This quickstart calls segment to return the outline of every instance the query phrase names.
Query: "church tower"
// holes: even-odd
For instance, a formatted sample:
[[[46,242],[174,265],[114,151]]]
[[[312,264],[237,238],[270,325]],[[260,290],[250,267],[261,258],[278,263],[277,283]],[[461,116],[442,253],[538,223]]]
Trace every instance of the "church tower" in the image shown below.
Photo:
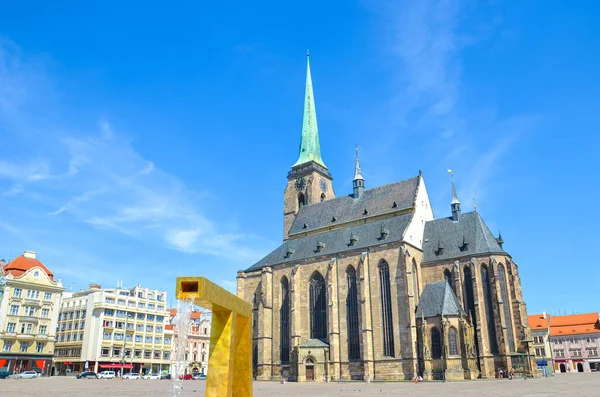
[[[321,157],[315,104],[311,76],[309,55],[307,52],[307,68],[302,134],[298,159],[288,174],[288,181],[284,196],[284,240],[288,239],[288,233],[298,212],[302,206],[321,202],[335,197],[332,182],[332,178]]]

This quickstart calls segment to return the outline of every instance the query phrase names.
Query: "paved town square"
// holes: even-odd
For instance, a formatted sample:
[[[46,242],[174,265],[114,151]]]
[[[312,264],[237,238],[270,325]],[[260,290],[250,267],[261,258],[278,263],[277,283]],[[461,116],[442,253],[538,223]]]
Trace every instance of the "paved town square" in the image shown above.
[[[595,373],[589,374],[558,375],[551,378],[541,378],[535,379],[466,381],[445,383],[437,382],[422,383],[417,385],[407,382],[366,383],[358,382],[321,384],[317,383],[300,383],[254,382],[254,397],[285,397],[308,396],[315,397],[386,396],[484,396],[488,397],[499,396],[568,396],[576,392],[580,396],[600,396],[600,375]],[[167,397],[171,396],[171,382],[165,381],[78,380],[72,377],[53,377],[30,380],[22,380],[12,379],[0,380],[0,397],[15,396],[39,396],[42,390],[45,397],[109,396],[114,397],[144,396]],[[205,381],[184,381],[181,397],[204,396]]]

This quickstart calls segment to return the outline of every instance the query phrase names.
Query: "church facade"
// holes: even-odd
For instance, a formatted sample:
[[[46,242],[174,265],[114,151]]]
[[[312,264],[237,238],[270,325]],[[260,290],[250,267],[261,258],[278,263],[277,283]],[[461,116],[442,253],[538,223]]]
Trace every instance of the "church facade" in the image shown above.
[[[301,143],[299,157],[288,173],[284,199],[284,223],[283,244],[258,262],[237,275],[237,295],[253,304],[253,366],[255,378],[260,380],[285,379],[300,381],[359,380],[408,380],[420,375],[427,379],[469,379],[494,376],[500,368],[529,372],[533,370],[528,342],[531,338],[517,265],[502,247],[503,239],[494,237],[478,212],[462,213],[453,182],[450,216],[434,219],[423,176],[420,172],[412,178],[366,190],[357,153],[352,194],[335,197],[331,175],[321,156],[311,73],[308,64]]]

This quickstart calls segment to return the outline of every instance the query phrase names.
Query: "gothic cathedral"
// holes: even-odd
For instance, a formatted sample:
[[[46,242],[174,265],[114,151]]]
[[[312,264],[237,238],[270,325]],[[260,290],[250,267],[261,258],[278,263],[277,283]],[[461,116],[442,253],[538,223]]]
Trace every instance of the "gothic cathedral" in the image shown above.
[[[535,371],[528,342],[531,338],[517,265],[504,249],[501,236],[494,237],[478,212],[462,213],[453,181],[450,216],[434,219],[422,173],[413,178],[366,190],[357,152],[352,194],[335,197],[332,177],[321,156],[312,80],[308,63],[301,142],[299,157],[289,172],[284,198],[284,222],[283,243],[260,261],[238,274],[237,295],[253,304],[253,367],[255,378],[260,380],[285,379],[297,381],[372,380],[409,380],[420,374],[425,379],[455,380],[493,377],[499,368]]]

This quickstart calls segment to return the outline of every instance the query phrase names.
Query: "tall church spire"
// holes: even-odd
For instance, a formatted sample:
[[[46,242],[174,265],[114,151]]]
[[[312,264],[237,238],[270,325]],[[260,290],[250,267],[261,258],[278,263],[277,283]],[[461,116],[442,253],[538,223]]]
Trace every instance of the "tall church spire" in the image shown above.
[[[461,213],[460,206],[460,202],[457,196],[457,195],[454,182],[454,175],[451,169],[448,170],[449,174],[450,173],[452,181],[452,199],[451,203],[452,219],[454,221],[459,221]]]
[[[358,147],[356,147],[356,155],[355,170],[355,174],[353,182],[353,198],[357,199],[363,194],[364,190],[364,179],[362,175],[360,165],[358,153]]]
[[[313,161],[326,168],[321,157],[317,121],[315,104],[311,76],[309,54],[307,51],[307,66],[306,83],[302,132],[299,157],[293,167]]]

